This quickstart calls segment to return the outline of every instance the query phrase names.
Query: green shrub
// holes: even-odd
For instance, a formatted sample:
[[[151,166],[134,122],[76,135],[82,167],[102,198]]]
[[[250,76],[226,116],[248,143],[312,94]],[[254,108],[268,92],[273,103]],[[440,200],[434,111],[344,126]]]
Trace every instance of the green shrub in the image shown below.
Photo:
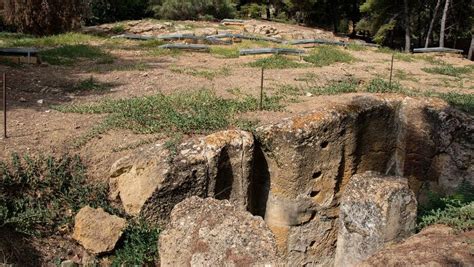
[[[266,6],[257,4],[258,3],[250,3],[252,4],[247,4],[240,7],[239,16],[243,18],[250,18],[257,19],[261,19],[264,12],[266,12]]]
[[[158,16],[162,18],[177,20],[196,19],[200,19],[212,17],[218,19],[230,18],[234,17],[236,12],[235,5],[232,1],[228,0],[163,0],[161,5],[154,10],[158,10]]]
[[[113,259],[112,266],[144,266],[153,265],[158,259],[158,253],[157,242],[159,235],[159,229],[148,225],[144,221],[130,223],[124,232],[123,237],[123,242],[115,251]]]
[[[140,19],[150,15],[149,6],[149,0],[89,0],[88,3],[89,12],[85,19],[86,23],[90,25],[99,24],[110,22],[120,21],[127,20]]]
[[[418,221],[417,228],[420,230],[430,225],[437,224],[445,224],[460,230],[470,230],[474,229],[474,186],[465,180],[458,188],[454,195],[444,196],[430,192],[429,196],[429,200],[427,204],[421,205],[418,210]]]
[[[273,56],[258,59],[254,62],[247,64],[251,67],[256,67],[260,68],[264,67],[266,69],[282,69],[297,68],[304,67],[307,65],[300,63],[296,62],[292,60],[285,56],[279,55],[271,55]]]
[[[108,188],[104,185],[93,185],[86,182],[85,168],[79,157],[64,156],[60,158],[48,157],[31,158],[27,156],[23,158],[13,154],[11,162],[0,161],[0,227],[8,227],[18,232],[30,235],[44,236],[56,233],[59,229],[70,228],[73,217],[78,210],[84,206],[101,207],[111,210],[107,202]]]
[[[117,24],[115,25],[111,28],[111,31],[116,34],[121,34],[125,32],[125,26],[122,24]]]
[[[319,67],[327,66],[332,64],[341,62],[346,63],[352,62],[354,59],[348,52],[340,50],[339,48],[331,46],[319,46],[313,50],[309,56],[304,57],[305,61],[313,64]]]

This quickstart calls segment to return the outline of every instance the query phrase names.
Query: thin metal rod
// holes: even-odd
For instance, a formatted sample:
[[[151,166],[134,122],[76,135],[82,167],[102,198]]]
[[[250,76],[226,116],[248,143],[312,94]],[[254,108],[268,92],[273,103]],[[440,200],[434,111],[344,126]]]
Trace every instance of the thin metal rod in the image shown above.
[[[259,109],[262,110],[263,110],[263,98],[264,82],[264,67],[262,67],[261,74],[261,83],[260,100]]]
[[[3,135],[6,140],[7,137],[7,87],[6,85],[7,81],[6,77],[6,73],[3,73],[3,117],[4,133]]]
[[[392,54],[391,65],[390,73],[389,88],[392,89],[392,82],[393,72],[394,62],[394,58],[395,54]]]

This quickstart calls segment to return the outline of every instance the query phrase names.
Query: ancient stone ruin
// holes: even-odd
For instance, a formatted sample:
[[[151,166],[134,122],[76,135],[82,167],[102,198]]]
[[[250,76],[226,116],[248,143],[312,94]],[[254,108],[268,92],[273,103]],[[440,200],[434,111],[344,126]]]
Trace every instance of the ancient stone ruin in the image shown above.
[[[296,115],[279,123],[258,128],[255,134],[232,130],[190,140],[171,148],[159,144],[118,161],[111,169],[112,199],[121,202],[127,213],[133,216],[141,215],[150,222],[175,231],[178,221],[184,224],[181,214],[187,205],[180,205],[170,223],[171,212],[178,203],[193,196],[227,201],[234,206],[228,217],[214,215],[223,220],[243,216],[236,213],[247,211],[262,218],[273,234],[279,263],[295,265],[330,265],[349,266],[363,261],[379,250],[387,243],[407,237],[414,233],[416,203],[425,201],[428,191],[451,192],[463,181],[474,184],[474,118],[455,110],[439,100],[392,96],[354,96],[333,107]],[[183,242],[187,235],[173,235],[165,234],[166,244]],[[200,262],[200,247],[189,254],[187,263]],[[205,225],[195,228],[196,233],[210,232]],[[193,214],[193,209],[205,209],[192,204],[187,212]],[[366,246],[364,252],[355,247],[358,242]],[[189,222],[205,219],[189,215]],[[169,255],[166,248],[160,247],[162,254]],[[363,223],[374,220],[369,226]],[[203,248],[202,253],[210,252]],[[211,205],[220,206],[210,201]]]

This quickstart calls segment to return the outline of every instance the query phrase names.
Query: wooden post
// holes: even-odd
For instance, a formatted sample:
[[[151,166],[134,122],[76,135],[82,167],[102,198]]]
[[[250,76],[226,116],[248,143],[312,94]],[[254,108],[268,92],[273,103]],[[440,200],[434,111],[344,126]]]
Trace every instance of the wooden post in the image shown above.
[[[262,67],[261,74],[261,86],[260,97],[260,101],[259,108],[261,112],[263,109],[263,97],[264,81],[264,67]]]
[[[6,77],[6,73],[3,73],[3,117],[4,131],[3,135],[6,140],[7,137],[7,87],[6,85],[7,81]]]
[[[391,65],[390,74],[389,87],[391,91],[392,88],[392,80],[393,74],[394,58],[395,54],[392,54]]]

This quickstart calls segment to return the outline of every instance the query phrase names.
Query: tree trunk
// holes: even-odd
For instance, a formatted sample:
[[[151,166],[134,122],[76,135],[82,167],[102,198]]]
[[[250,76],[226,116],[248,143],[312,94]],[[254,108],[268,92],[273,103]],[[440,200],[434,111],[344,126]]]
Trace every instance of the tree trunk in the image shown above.
[[[270,20],[271,18],[270,2],[270,0],[267,0],[266,5],[266,12],[267,20]]]
[[[445,5],[441,22],[440,40],[440,47],[444,47],[445,35],[446,22],[447,18],[447,13],[449,9],[450,0],[446,0],[446,1]]]
[[[474,46],[474,32],[473,30],[472,35],[471,43],[468,55],[468,59],[471,60],[473,60]]]
[[[432,32],[435,20],[441,3],[441,0],[438,0],[435,8],[431,22],[429,28],[427,35],[425,44],[425,48],[428,48],[429,44],[430,37]]]
[[[410,52],[411,44],[410,22],[410,16],[408,2],[410,0],[404,0],[404,7],[405,25],[405,52]]]

